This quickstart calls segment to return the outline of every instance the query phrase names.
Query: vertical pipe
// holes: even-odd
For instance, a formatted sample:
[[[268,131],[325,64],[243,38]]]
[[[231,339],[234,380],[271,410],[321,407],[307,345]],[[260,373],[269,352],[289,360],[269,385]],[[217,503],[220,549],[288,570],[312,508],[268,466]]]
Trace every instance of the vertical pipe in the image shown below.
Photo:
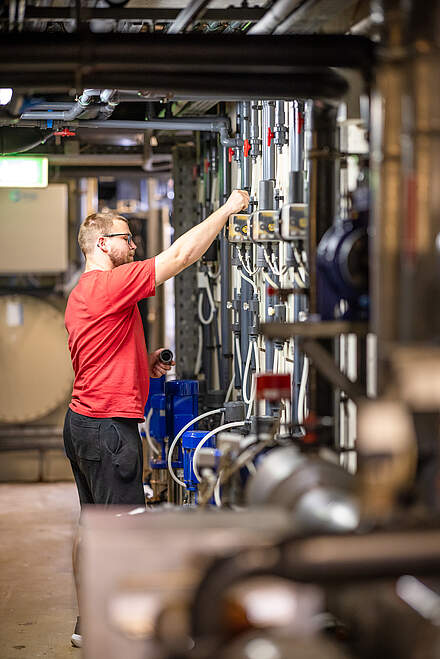
[[[230,299],[231,279],[230,273],[231,267],[231,260],[230,247],[226,237],[226,229],[224,228],[220,234],[220,254],[221,276],[221,332],[222,354],[222,368],[220,374],[220,387],[225,390],[229,384],[231,376],[232,348],[231,321],[231,313],[227,307],[227,303]],[[231,191],[231,173],[228,161],[228,147],[223,146],[220,150],[220,165],[219,169],[220,199],[221,204],[225,203]]]
[[[263,180],[275,179],[275,145],[270,136],[273,132],[275,117],[275,101],[263,101],[262,134],[263,160]]]
[[[246,157],[243,147],[242,172],[242,188],[249,192],[251,191],[252,173],[251,169],[252,165],[249,153]],[[245,144],[246,139],[249,142],[251,136],[250,129],[250,118],[251,110],[249,101],[244,101],[242,104],[242,137]]]
[[[309,308],[311,314],[318,313],[317,300],[317,279],[316,256],[317,247],[326,230],[330,227],[334,220],[337,201],[337,184],[338,180],[334,155],[338,148],[336,121],[337,117],[337,108],[323,103],[314,103],[313,108],[312,141],[312,151],[309,155],[310,159],[310,187],[308,255],[310,291]],[[332,417],[334,413],[334,404],[333,389],[329,382],[312,368],[310,377],[311,408],[319,417]],[[331,353],[334,347],[331,340],[324,340],[320,342]]]

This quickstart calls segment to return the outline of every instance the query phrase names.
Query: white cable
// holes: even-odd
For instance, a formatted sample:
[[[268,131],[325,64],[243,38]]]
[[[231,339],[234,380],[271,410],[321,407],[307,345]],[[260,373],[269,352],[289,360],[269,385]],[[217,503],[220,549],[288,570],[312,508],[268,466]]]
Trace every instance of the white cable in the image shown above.
[[[245,275],[241,269],[239,269],[239,274],[240,272],[241,277],[251,284],[253,288],[255,296],[259,295],[258,294],[258,291],[256,286],[254,282],[249,278]]]
[[[150,422],[154,409],[151,407],[149,411],[145,420],[144,427],[147,442],[150,448],[155,455],[160,455],[160,450],[154,443],[152,438],[150,434]]]
[[[244,372],[242,382],[242,394],[244,402],[248,405],[251,401],[251,396],[247,397],[247,383],[252,354],[253,347],[253,343],[252,339],[249,343]]]
[[[220,431],[235,427],[243,426],[247,422],[243,421],[235,421],[220,426],[209,432],[202,439],[197,446],[194,452],[193,457],[193,470],[196,477],[199,482],[201,482],[201,477],[197,467],[197,463],[198,455],[201,449],[208,439],[215,435]]]
[[[233,372],[232,378],[227,391],[224,403],[226,404],[228,402],[232,392],[235,378],[235,372]]]
[[[246,255],[247,272],[248,272],[250,276],[254,276],[258,272],[260,268],[257,266],[254,271],[252,271],[250,261],[250,256],[248,252]]]
[[[208,267],[208,276],[213,279],[216,280],[218,279],[221,273],[221,267],[218,267],[217,272],[211,272],[211,271]]]
[[[215,485],[214,490],[214,500],[217,507],[221,507],[222,506],[220,490],[221,484],[221,473],[223,472],[220,472]]]
[[[204,325],[209,325],[213,321],[215,309],[215,306],[210,289],[211,288],[206,288],[208,299],[210,306],[210,312],[208,318],[204,318],[202,309],[203,301],[203,292],[199,292],[198,305],[198,315],[200,323]]]
[[[203,333],[201,325],[199,325],[198,328],[198,350],[196,359],[195,370],[195,375],[198,375],[201,369],[202,360],[203,340]]]
[[[240,344],[240,340],[238,336],[236,336],[235,339],[235,343],[236,359],[238,363],[240,379],[242,379],[243,375],[242,370],[241,351]]]
[[[275,260],[276,260],[275,253],[272,253],[272,270],[275,275],[280,276],[281,273],[280,272],[276,265]]]
[[[178,432],[173,441],[168,451],[167,461],[168,467],[169,472],[174,481],[182,487],[186,487],[185,483],[177,478],[172,467],[172,455],[176,445],[180,438],[183,434],[188,428],[202,419],[213,414],[223,412],[225,408],[218,408],[218,409],[211,411],[206,412],[196,417],[190,421]]]
[[[255,374],[252,378],[251,393],[248,401],[248,407],[246,417],[246,419],[249,419],[251,415],[256,393],[256,377],[254,376],[260,372],[259,351],[258,346],[256,341],[253,341],[254,346],[255,364]]]
[[[270,277],[267,272],[263,271],[263,275],[268,284],[274,288],[275,289],[279,289],[279,287]]]
[[[263,251],[264,257],[272,273],[273,272],[275,274],[273,267],[273,265],[269,257],[266,247],[263,246]]]
[[[304,423],[306,402],[306,388],[308,376],[309,364],[308,358],[305,355],[304,358],[303,367],[301,379],[300,388],[298,399],[298,421],[301,426]]]
[[[243,259],[240,248],[237,247],[237,254],[239,258],[241,266],[245,271],[247,274],[252,275],[251,269],[247,267]]]

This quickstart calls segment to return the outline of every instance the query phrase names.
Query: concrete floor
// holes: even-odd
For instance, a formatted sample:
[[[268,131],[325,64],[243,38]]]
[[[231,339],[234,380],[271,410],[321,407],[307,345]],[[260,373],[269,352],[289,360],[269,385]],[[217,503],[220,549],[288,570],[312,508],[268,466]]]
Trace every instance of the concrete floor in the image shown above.
[[[33,659],[37,657],[71,658],[81,659],[81,650],[71,647],[70,640],[77,614],[76,602],[71,563],[72,540],[79,514],[79,505],[74,483],[0,484],[0,659]]]

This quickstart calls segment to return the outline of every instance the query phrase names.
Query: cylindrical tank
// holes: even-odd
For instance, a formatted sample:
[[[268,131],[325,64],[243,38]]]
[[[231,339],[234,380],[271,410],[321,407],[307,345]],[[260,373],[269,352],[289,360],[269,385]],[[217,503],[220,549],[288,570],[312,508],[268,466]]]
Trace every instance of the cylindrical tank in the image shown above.
[[[67,399],[72,389],[73,374],[68,347],[68,338],[64,323],[63,314],[50,304],[38,298],[26,295],[0,295],[0,361],[2,374],[0,388],[0,422],[15,424],[32,422],[45,416],[55,410],[61,403]]]

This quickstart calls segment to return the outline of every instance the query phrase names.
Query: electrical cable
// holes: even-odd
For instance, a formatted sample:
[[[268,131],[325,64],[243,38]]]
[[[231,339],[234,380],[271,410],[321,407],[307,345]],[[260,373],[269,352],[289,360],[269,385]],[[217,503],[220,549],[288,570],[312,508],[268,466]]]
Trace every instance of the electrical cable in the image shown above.
[[[0,156],[5,156],[14,155],[26,152],[41,145],[44,145],[49,139],[55,135],[55,131],[41,139],[30,144],[15,150],[14,152],[1,152]]]
[[[302,373],[299,393],[298,400],[298,408],[297,412],[298,418],[298,424],[303,425],[306,413],[306,389],[308,376],[309,364],[308,357],[304,356],[303,368]]]
[[[234,421],[236,422],[231,422],[218,427],[209,432],[205,436],[199,443],[194,451],[192,463],[193,463],[193,470],[198,482],[201,482],[201,477],[197,467],[197,461],[198,455],[201,449],[208,439],[215,435],[219,432],[230,428],[237,427],[245,425],[246,421]]]
[[[174,481],[182,487],[186,487],[184,482],[177,478],[172,467],[172,455],[176,445],[178,441],[183,434],[188,428],[196,423],[200,420],[204,418],[213,414],[218,413],[224,412],[224,407],[215,410],[206,412],[196,417],[189,422],[178,432],[173,441],[168,451],[167,461],[168,467],[169,472]]]

